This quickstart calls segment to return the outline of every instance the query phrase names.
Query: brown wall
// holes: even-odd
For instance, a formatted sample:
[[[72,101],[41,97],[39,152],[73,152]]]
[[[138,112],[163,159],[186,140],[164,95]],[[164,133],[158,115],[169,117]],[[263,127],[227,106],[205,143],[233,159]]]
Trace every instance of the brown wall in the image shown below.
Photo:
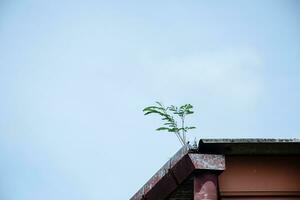
[[[252,200],[257,199],[268,200],[272,199],[276,200],[295,199],[300,199],[300,156],[226,156],[226,169],[219,177],[219,187],[221,198],[228,200],[233,199],[235,200],[242,199]]]

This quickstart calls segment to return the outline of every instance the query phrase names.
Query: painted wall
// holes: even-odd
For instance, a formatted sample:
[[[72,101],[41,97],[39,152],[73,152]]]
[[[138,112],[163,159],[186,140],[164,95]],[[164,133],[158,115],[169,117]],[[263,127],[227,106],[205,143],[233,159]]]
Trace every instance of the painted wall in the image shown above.
[[[283,200],[288,199],[300,199],[300,155],[295,156],[226,156],[226,169],[219,177],[219,186],[221,199],[228,200],[233,199],[237,200],[242,199],[252,200],[257,199],[262,199],[266,200],[273,199]]]

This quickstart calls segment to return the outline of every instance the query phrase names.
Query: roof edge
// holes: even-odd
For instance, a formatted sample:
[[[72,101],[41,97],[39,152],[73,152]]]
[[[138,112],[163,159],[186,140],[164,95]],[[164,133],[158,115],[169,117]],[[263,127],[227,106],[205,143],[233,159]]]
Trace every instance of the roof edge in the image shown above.
[[[198,150],[199,153],[215,154],[234,155],[300,155],[300,139],[283,139],[261,138],[254,138],[249,139],[245,138],[239,138],[237,139],[202,139],[199,141]]]
[[[218,139],[208,138],[207,139],[203,138],[205,139],[201,139],[199,140],[203,142],[201,143],[300,143],[300,139],[294,138],[290,139],[278,138],[222,138]]]
[[[225,168],[225,158],[223,155],[205,154],[201,154],[197,152],[197,148],[194,148],[188,144],[177,151],[177,153],[162,166],[142,187],[133,196],[130,200],[140,200],[144,199],[151,200],[164,199],[174,191],[178,185],[182,183],[187,178],[196,170],[212,170],[216,172],[223,171]]]

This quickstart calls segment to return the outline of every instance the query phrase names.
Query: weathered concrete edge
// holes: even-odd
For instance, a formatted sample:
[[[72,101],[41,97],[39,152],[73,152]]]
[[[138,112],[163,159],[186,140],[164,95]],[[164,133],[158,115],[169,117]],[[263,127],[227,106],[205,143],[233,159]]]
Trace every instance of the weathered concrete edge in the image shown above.
[[[206,138],[199,140],[203,143],[214,143],[212,144],[219,143],[219,144],[226,143],[234,143],[232,144],[241,143],[248,143],[246,144],[253,143],[300,143],[300,139],[294,138],[290,139],[278,138],[237,138],[233,139],[227,138],[213,139]]]
[[[216,170],[225,170],[225,157],[224,155],[206,154],[188,154],[196,170],[197,169],[201,169]]]
[[[130,199],[132,200],[139,200],[143,198],[143,197],[157,182],[168,173],[169,169],[171,168],[181,159],[192,149],[190,145],[185,145],[175,153],[173,157],[162,166],[147,182],[147,183],[143,185],[141,189],[139,189],[137,193]]]
[[[194,149],[189,145],[185,145],[187,146],[182,147],[177,153],[152,176],[149,180],[131,199],[132,200],[139,200],[143,199],[148,192],[165,176],[169,173],[174,166],[186,156],[188,156],[190,160],[190,161],[193,165],[195,170],[198,169],[220,170],[225,170],[225,156],[223,155],[203,154],[195,153],[195,149]]]
[[[244,138],[239,138],[237,139],[200,139],[198,147],[198,153],[209,154],[213,154],[236,155],[292,155],[300,155],[300,139],[287,139],[257,138],[253,138],[248,139]]]

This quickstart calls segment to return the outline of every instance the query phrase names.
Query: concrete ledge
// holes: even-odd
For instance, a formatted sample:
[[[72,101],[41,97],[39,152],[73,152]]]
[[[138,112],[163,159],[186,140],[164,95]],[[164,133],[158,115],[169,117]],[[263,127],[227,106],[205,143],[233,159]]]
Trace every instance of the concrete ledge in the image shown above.
[[[212,154],[235,155],[300,155],[300,139],[200,139],[198,147],[198,152],[205,154],[207,153]]]
[[[199,169],[216,170],[225,170],[225,156],[223,155],[205,154],[188,154],[191,160],[194,165],[195,169]]]
[[[140,200],[144,199],[151,200],[162,200],[166,198],[185,180],[196,170],[214,170],[223,171],[225,168],[225,157],[222,155],[205,154],[201,154],[195,153],[193,149],[189,146],[184,146],[153,176],[149,180],[130,200]]]

